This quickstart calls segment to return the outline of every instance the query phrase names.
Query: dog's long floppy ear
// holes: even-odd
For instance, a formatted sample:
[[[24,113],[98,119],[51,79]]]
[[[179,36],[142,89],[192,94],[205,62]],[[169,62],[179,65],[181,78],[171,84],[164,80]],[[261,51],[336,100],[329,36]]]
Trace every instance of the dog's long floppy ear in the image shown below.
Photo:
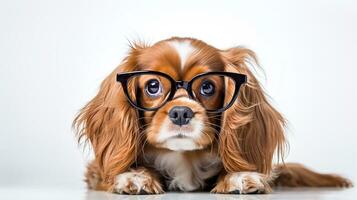
[[[95,156],[95,164],[101,169],[98,175],[103,184],[112,184],[115,176],[127,170],[135,161],[137,154],[138,146],[140,145],[139,136],[139,132],[138,115],[136,110],[130,106],[124,94],[122,86],[116,80],[116,75],[118,72],[131,71],[135,70],[136,62],[140,50],[137,46],[133,47],[129,55],[120,66],[115,69],[102,83],[98,93],[85,107],[81,109],[73,124],[77,131],[79,141],[84,140],[92,145]]]
[[[249,62],[258,65],[254,52],[248,49],[242,48],[232,48],[221,52],[225,65],[225,71],[246,74],[249,81],[241,87],[238,99],[231,108],[224,113],[223,117],[219,148],[224,167],[227,172],[248,171],[257,171],[261,173],[270,173],[274,154],[277,150],[278,156],[282,156],[285,144],[284,129],[285,122],[283,117],[268,101],[258,81],[249,68]],[[230,83],[227,87],[227,95],[232,94],[233,89]]]

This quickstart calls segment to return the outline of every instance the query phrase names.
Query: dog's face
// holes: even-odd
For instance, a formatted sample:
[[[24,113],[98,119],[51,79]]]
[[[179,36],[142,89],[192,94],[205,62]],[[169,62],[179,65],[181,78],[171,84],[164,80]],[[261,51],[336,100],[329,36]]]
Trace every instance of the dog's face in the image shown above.
[[[142,115],[142,122],[143,132],[146,133],[148,143],[156,147],[179,151],[186,150],[193,150],[205,148],[213,144],[219,132],[221,119],[221,115],[216,113],[206,113],[207,109],[218,107],[223,104],[225,84],[223,79],[217,76],[212,76],[196,80],[192,86],[192,90],[196,98],[192,100],[186,90],[182,88],[177,90],[172,100],[171,100],[155,111],[144,111]],[[177,81],[190,81],[196,76],[203,73],[214,71],[224,71],[224,64],[215,48],[199,42],[193,42],[190,40],[170,40],[164,41],[142,51],[138,61],[139,70],[146,70],[163,72]],[[166,98],[171,89],[170,81],[164,78],[153,75],[139,76],[132,86],[135,90],[136,101],[144,107],[151,107],[160,105]]]

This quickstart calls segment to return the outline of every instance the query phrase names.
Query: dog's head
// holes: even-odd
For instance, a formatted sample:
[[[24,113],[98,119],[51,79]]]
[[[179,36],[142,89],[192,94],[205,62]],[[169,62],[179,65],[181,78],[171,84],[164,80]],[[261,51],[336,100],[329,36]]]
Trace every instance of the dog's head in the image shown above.
[[[142,145],[151,145],[155,147],[176,151],[191,151],[204,149],[216,146],[226,171],[250,170],[254,169],[263,172],[270,170],[272,158],[276,147],[281,152],[284,140],[283,129],[284,119],[268,102],[258,82],[249,69],[246,63],[250,61],[255,62],[255,56],[252,51],[242,48],[234,48],[222,51],[196,39],[186,38],[172,38],[158,42],[152,46],[133,44],[130,53],[120,66],[116,69],[105,79],[97,96],[83,108],[75,121],[81,137],[87,138],[93,146],[97,163],[107,169],[108,175],[122,172],[135,162],[137,156],[141,153]]]
[[[237,97],[240,86],[245,82],[246,78],[243,74],[225,72],[225,64],[220,52],[216,49],[200,41],[189,39],[179,39],[177,38],[160,42],[151,47],[141,49],[140,54],[136,59],[136,66],[135,70],[128,73],[119,73],[117,77],[123,88],[129,102],[136,108],[142,111],[139,116],[141,120],[140,126],[147,140],[148,144],[161,148],[165,148],[172,150],[182,151],[203,149],[214,144],[221,129],[221,114]],[[225,89],[233,90],[229,93]]]

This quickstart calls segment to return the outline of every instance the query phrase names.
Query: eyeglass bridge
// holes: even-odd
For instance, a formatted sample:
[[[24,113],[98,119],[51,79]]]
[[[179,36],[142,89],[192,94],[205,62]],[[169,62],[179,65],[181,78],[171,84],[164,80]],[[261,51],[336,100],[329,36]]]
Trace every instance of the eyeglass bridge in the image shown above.
[[[187,90],[188,88],[188,82],[186,81],[176,81],[176,89],[178,89],[183,88]]]

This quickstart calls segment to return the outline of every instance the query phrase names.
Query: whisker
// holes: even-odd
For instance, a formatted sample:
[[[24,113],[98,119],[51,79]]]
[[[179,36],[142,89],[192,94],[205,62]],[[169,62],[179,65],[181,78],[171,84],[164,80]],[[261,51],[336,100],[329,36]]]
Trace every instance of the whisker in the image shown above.
[[[212,130],[217,134],[215,135],[219,136],[219,132],[221,132],[212,127],[208,126],[207,125],[206,129]]]
[[[138,128],[144,128],[150,125],[150,123],[143,125]]]
[[[205,122],[206,125],[214,126],[218,128],[223,128],[221,126],[210,122]]]
[[[211,119],[220,120],[218,121],[222,120],[222,116],[218,115],[214,115],[216,116],[207,116],[206,119]]]
[[[201,132],[208,137],[210,141],[210,145],[211,143],[210,148],[210,153],[212,156],[213,152],[213,141],[209,135],[209,134],[204,131]],[[215,141],[215,136],[214,139]]]
[[[144,138],[146,139],[144,140],[142,146],[141,151],[143,155],[143,159],[145,160],[145,147],[148,142],[147,137]],[[147,136],[145,135],[147,134],[142,134],[144,135]]]
[[[221,117],[223,115],[220,114],[215,115],[207,116],[208,118],[213,117]]]
[[[154,117],[151,116],[143,116],[138,118],[139,120],[142,119],[149,118],[150,119]]]
[[[217,117],[207,117],[207,119],[212,119],[221,120],[221,118]]]
[[[146,130],[141,130],[143,131],[138,131],[137,133],[138,141],[141,141],[143,138],[144,137],[147,135],[143,134]],[[135,163],[137,163],[138,155],[137,156],[138,149],[136,149],[135,154]],[[143,146],[142,144],[141,151],[144,152],[143,150],[144,144]],[[145,137],[144,143],[146,142],[146,138]]]

